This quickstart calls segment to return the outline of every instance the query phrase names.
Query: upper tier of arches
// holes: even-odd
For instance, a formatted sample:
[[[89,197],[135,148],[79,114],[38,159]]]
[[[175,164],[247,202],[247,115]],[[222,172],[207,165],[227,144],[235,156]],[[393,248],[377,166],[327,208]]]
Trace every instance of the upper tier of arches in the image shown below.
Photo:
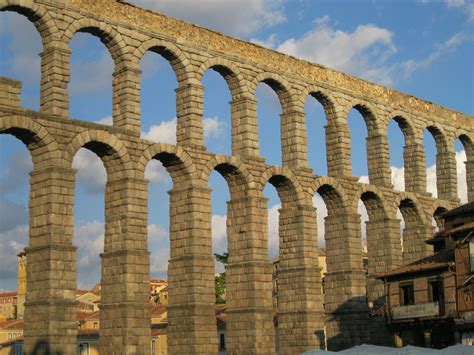
[[[196,53],[190,45],[180,40],[148,33],[140,33],[116,23],[80,13],[67,21],[56,14],[72,11],[59,7],[51,7],[31,1],[12,0],[0,5],[0,11],[13,11],[25,16],[34,24],[42,39],[41,112],[68,117],[69,109],[69,96],[67,91],[68,71],[70,57],[69,42],[76,33],[85,32],[96,36],[105,44],[114,62],[113,95],[113,124],[115,128],[124,129],[134,136],[140,136],[140,60],[147,51],[158,53],[170,62],[178,82],[176,98],[177,128],[177,142],[178,146],[204,149],[202,76],[209,68],[217,71],[225,80],[231,93],[232,155],[241,158],[253,157],[260,158],[256,103],[256,88],[259,83],[266,83],[276,92],[282,109],[280,121],[282,166],[291,169],[308,169],[307,150],[307,130],[305,120],[304,103],[309,94],[322,104],[327,121],[326,134],[328,176],[348,177],[353,176],[350,161],[350,140],[348,136],[347,117],[350,110],[355,109],[362,115],[368,131],[367,144],[368,173],[370,184],[391,189],[390,169],[388,155],[387,126],[392,119],[397,122],[405,137],[404,153],[405,161],[405,190],[423,194],[426,190],[426,173],[423,168],[425,159],[422,144],[423,131],[427,130],[432,134],[436,142],[438,172],[437,176],[438,196],[443,199],[456,201],[456,176],[454,148],[454,142],[459,136],[466,150],[468,161],[472,160],[472,128],[447,117],[435,117],[403,107],[402,103],[381,102],[373,98],[346,92],[322,83],[316,83],[279,72],[262,65],[250,66],[241,58],[230,58],[224,54],[211,51]],[[467,180],[472,181],[472,164],[468,164]],[[468,188],[472,199],[472,187]]]

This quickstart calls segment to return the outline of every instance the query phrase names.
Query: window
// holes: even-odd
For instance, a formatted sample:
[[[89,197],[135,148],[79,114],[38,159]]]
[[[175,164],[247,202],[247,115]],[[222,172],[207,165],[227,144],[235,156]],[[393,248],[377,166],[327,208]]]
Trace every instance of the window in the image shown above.
[[[219,350],[225,350],[226,348],[225,339],[225,335],[224,333],[220,333],[219,336]]]
[[[151,347],[151,355],[156,355],[156,344],[155,340],[152,340]]]
[[[430,302],[435,302],[442,303],[443,297],[443,282],[442,280],[438,278],[439,279],[428,280],[428,298]]]
[[[400,304],[401,306],[412,305],[414,304],[414,292],[413,283],[408,283],[404,284],[400,284],[399,292],[400,298]]]
[[[22,349],[22,344],[16,344],[15,347],[15,355],[21,355],[23,354]]]

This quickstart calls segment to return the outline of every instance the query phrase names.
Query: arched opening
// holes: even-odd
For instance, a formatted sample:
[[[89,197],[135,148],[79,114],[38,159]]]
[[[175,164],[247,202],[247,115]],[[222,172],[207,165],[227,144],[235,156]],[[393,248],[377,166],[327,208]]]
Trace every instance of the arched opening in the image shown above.
[[[391,180],[394,190],[405,191],[405,167],[404,152],[407,142],[407,138],[410,133],[410,127],[403,117],[398,116],[390,120],[387,131],[387,133],[390,151],[390,160]]]
[[[468,189],[467,182],[468,176],[466,167],[467,161],[467,154],[468,150],[473,150],[472,142],[470,140],[466,135],[460,135],[456,140],[454,145],[455,153],[456,165],[457,187],[457,192],[458,196],[462,203],[468,203]]]
[[[168,306],[168,264],[170,256],[169,217],[170,202],[167,191],[171,190],[173,185],[169,174],[160,160],[154,159],[148,162],[145,172],[145,178],[149,181],[148,186],[148,223],[147,227],[148,237],[148,249],[150,253],[150,302],[153,308],[151,321],[152,325],[162,324],[166,317],[165,307],[161,306]]]
[[[435,140],[435,136],[432,129],[429,128],[424,131],[423,142],[425,150],[425,164],[426,170],[427,188],[427,192],[431,193],[434,197],[438,197],[437,180],[437,161],[436,163],[437,145]]]
[[[82,30],[74,35],[69,43],[71,51],[70,64],[70,78],[68,86],[70,102],[70,116],[81,120],[92,121],[103,124],[112,125],[112,90],[114,66],[114,62],[106,46],[102,42],[101,35],[92,28]]]
[[[84,303],[82,312],[89,313],[98,311],[97,302],[100,298],[96,299],[83,298],[78,292],[100,292],[101,268],[100,254],[104,251],[104,233],[105,229],[104,212],[104,203],[105,187],[107,179],[106,171],[100,158],[92,151],[85,148],[80,148],[74,157],[72,167],[77,170],[76,177],[74,216],[74,228],[73,243],[77,248],[76,260],[77,266],[76,270],[78,294],[80,302]]]
[[[179,87],[171,62],[176,58],[171,53],[160,47],[151,49],[145,53],[140,62],[140,68],[142,72],[140,85],[141,99],[141,137],[156,142],[160,142],[172,144],[176,144],[176,94],[175,90]]]
[[[0,246],[0,298],[2,305],[2,312],[4,319],[22,319],[24,315],[24,304],[26,292],[26,276],[24,248],[29,245],[29,211],[28,207],[29,199],[29,174],[33,166],[31,156],[26,146],[27,142],[23,143],[17,138],[0,133],[0,149],[1,153],[0,166]]]
[[[282,112],[281,100],[277,94],[283,90],[280,84],[273,80],[266,80],[258,84],[256,91],[259,140],[260,156],[264,157],[267,164],[281,166],[282,164],[281,132],[280,115]]]
[[[432,246],[425,243],[427,239],[432,237],[433,231],[429,229],[429,226],[424,223],[415,202],[408,198],[406,198],[399,203],[399,209],[403,217],[404,224],[403,235],[403,263],[408,264],[428,255],[432,254],[433,250]]]
[[[216,66],[206,70],[202,78],[202,83],[205,89],[204,94],[203,128],[204,132],[205,145],[208,150],[213,153],[224,154],[229,156],[233,153],[231,144],[232,140],[232,126],[230,104],[232,97],[228,84],[232,79],[232,73],[226,68],[220,66]]]
[[[307,142],[307,148],[308,164],[315,174],[325,176],[328,174],[326,154],[326,142],[325,127],[327,124],[327,120],[324,105],[329,105],[328,100],[322,93],[313,93],[307,97],[305,103],[306,120]]]
[[[42,51],[42,41],[38,32],[32,22],[22,15],[12,12],[0,12],[0,23],[2,23],[2,31],[0,31],[0,48],[2,48],[0,59],[0,75],[9,78],[21,81],[22,86],[21,99],[21,105],[26,108],[39,111],[40,103],[41,59],[39,55]]]
[[[226,304],[226,275],[229,251],[228,246],[227,219],[227,204],[230,199],[229,189],[223,176],[218,171],[213,171],[210,176],[208,184],[211,189],[211,210],[212,214],[211,223],[212,247],[212,251],[215,257],[215,286],[216,304]]]
[[[448,211],[446,208],[442,207],[438,207],[435,211],[432,218],[432,225],[435,229],[436,232],[443,229],[444,227],[444,219],[442,218],[442,214],[447,212]]]
[[[367,148],[368,128],[366,122],[366,116],[369,115],[368,111],[363,107],[359,105],[355,105],[349,112],[347,121],[350,132],[351,146],[352,175],[359,177],[359,181],[365,183],[369,183],[368,159],[367,154]]]

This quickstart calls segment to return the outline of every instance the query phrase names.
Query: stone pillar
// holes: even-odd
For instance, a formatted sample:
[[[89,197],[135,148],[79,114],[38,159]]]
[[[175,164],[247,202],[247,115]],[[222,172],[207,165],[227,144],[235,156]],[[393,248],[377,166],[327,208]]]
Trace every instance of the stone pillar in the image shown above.
[[[149,279],[150,271],[147,241],[147,181],[138,179],[124,178],[107,182],[105,201],[106,209],[105,213],[106,217],[104,248],[104,252],[101,256],[102,262],[100,329],[99,347],[102,354],[143,354],[149,352],[151,340],[149,293]]]
[[[294,108],[293,110],[284,113],[280,115],[281,142],[282,156],[282,164],[290,168],[308,168],[307,155],[306,121],[306,115],[304,109],[299,110]]]
[[[329,215],[325,218],[326,253],[327,272],[325,276],[325,306],[328,349],[333,351],[345,349],[367,341],[369,337],[368,332],[368,311],[366,295],[366,273],[362,265],[360,217],[357,213],[350,214],[339,211],[328,211]]]
[[[170,191],[170,259],[168,272],[169,292],[168,321],[168,353],[173,354],[217,354],[218,344],[215,311],[215,284],[214,275],[215,261],[212,254],[210,189],[198,187],[176,187]]]
[[[366,224],[368,260],[367,261],[367,296],[372,315],[375,314],[386,302],[384,286],[384,281],[376,279],[377,274],[388,271],[402,265],[402,251],[399,226],[399,219],[379,218],[372,216]],[[391,343],[391,335],[386,326],[386,317],[374,315],[369,322],[370,344],[386,345]]]
[[[386,136],[381,134],[370,134],[367,138],[367,147],[368,169],[370,183],[376,185],[392,188],[388,145]]]
[[[41,81],[40,104],[40,111],[44,113],[63,116],[69,116],[69,99],[68,86],[70,75],[70,57],[71,51],[64,43],[52,43],[45,47],[41,55]]]
[[[176,91],[177,132],[177,144],[189,147],[204,149],[203,118],[203,106],[204,88],[202,84],[182,84]]]
[[[259,148],[258,127],[256,110],[257,106],[256,100],[251,98],[241,97],[243,98],[233,99],[230,103],[231,107],[232,127],[232,151],[233,155],[245,157],[246,156],[257,157],[259,154]]]
[[[140,112],[140,83],[141,71],[138,65],[129,65],[117,68],[113,75],[113,116],[114,126],[128,130],[136,136],[140,136],[141,131]]]
[[[410,141],[412,142],[407,142],[404,148],[403,157],[404,155],[405,177],[405,190],[412,192],[418,192],[425,193],[427,184],[426,179],[426,173],[425,158],[424,147],[422,143],[414,140]]]
[[[236,355],[246,353],[275,355],[275,340],[272,301],[272,265],[267,261],[268,235],[265,222],[267,207],[267,199],[255,197],[245,197],[228,203],[227,224],[229,262],[226,274],[227,344],[227,353]]]
[[[0,76],[0,105],[15,107],[20,107],[21,95],[22,85],[21,81],[19,81]]]
[[[367,293],[369,302],[372,302],[374,308],[380,307],[384,302],[385,293],[383,281],[375,279],[375,275],[388,271],[402,265],[402,249],[400,235],[400,223],[398,219],[381,218],[377,220],[369,220],[366,225],[368,259],[367,270],[368,274],[367,279]]]
[[[436,166],[437,184],[438,198],[441,199],[459,201],[457,194],[457,181],[456,162],[455,151],[445,151],[443,152],[438,152],[436,156]]]
[[[324,313],[320,270],[318,261],[316,215],[316,209],[311,206],[298,206],[284,207],[280,211],[279,227],[280,239],[280,260],[278,274],[278,326],[279,354],[297,354],[315,348],[325,349],[323,333],[324,333]]]
[[[328,171],[328,175],[332,177],[345,177],[352,176],[352,170],[350,158],[350,134],[347,125],[334,124],[336,123],[332,122],[325,126],[326,132],[327,157]]]
[[[77,350],[76,283],[76,248],[72,246],[73,226],[74,191],[74,170],[51,166],[43,169],[37,169],[31,173],[30,185],[29,222],[30,234],[29,245],[26,249],[27,259],[27,288],[24,321],[24,353],[29,354],[41,354],[46,353],[75,354]]]
[[[426,244],[425,241],[433,236],[435,232],[434,227],[430,225],[426,226],[421,225],[421,223],[415,219],[413,220],[404,216],[405,222],[405,228],[403,232],[403,264],[409,264],[419,259],[433,254],[433,246]]]

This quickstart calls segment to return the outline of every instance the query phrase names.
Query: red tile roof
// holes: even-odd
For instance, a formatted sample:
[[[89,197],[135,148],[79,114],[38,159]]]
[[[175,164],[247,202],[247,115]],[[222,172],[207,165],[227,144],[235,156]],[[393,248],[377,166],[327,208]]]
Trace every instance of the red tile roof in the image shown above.
[[[1,292],[0,294],[0,298],[12,297],[17,296],[17,292]]]
[[[383,273],[377,275],[377,278],[381,279],[395,276],[403,274],[416,273],[430,270],[446,268],[454,264],[454,249],[445,249],[435,254],[421,259],[414,262],[410,264],[401,266],[393,270]]]
[[[0,322],[0,330],[23,330],[23,324],[24,324],[23,320],[8,320],[6,321]]]

